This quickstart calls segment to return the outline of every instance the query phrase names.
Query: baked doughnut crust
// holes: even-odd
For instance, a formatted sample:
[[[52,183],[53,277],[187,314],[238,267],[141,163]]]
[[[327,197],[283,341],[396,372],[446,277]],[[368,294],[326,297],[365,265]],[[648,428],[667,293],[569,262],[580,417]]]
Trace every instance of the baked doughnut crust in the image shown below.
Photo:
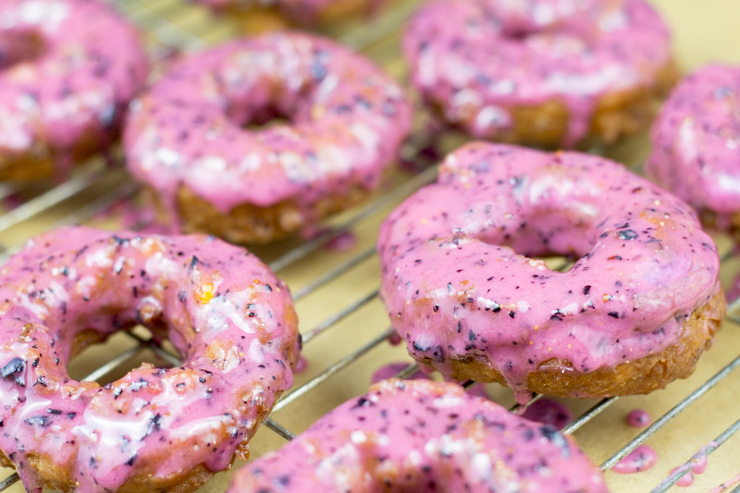
[[[645,393],[691,373],[700,353],[707,348],[726,310],[719,282],[719,258],[713,240],[702,230],[695,212],[687,203],[609,160],[575,152],[546,153],[508,145],[473,142],[448,155],[440,167],[438,181],[417,191],[390,214],[380,229],[378,248],[382,269],[381,295],[393,325],[414,358],[453,379],[503,382],[523,397],[534,391],[573,397],[591,397]],[[567,271],[552,270],[538,257],[567,256],[576,261]]]
[[[113,232],[77,227],[49,232],[33,239],[0,269],[0,369],[0,447],[3,464],[14,466],[28,491],[49,487],[69,491],[192,491],[218,471],[229,468],[236,455],[247,458],[249,441],[283,391],[290,387],[300,345],[296,316],[287,288],[252,253],[205,235],[181,236],[144,235],[125,231]],[[182,364],[172,368],[156,368],[148,362],[107,384],[72,380],[64,367],[70,357],[119,330],[129,330],[139,323],[150,329],[154,341],[169,340],[182,357]]]
[[[726,309],[724,295],[721,291],[701,307],[695,310],[683,326],[677,343],[656,354],[620,364],[612,368],[601,368],[588,373],[573,372],[573,364],[566,360],[553,359],[541,363],[527,376],[527,388],[533,392],[562,397],[595,398],[641,394],[645,394],[663,388],[674,380],[688,377],[693,373],[700,354],[711,347],[713,335],[718,331]],[[451,378],[461,381],[492,382],[506,385],[506,381],[500,373],[485,363],[471,358],[461,360],[452,360]],[[421,361],[429,366],[429,362]]]
[[[289,31],[235,41],[177,63],[137,102],[127,123],[124,140],[128,169],[136,179],[152,190],[170,222],[187,230],[213,233],[233,242],[266,242],[295,232],[311,235],[325,216],[354,205],[366,194],[380,186],[410,128],[410,107],[400,86],[369,61],[328,39]],[[274,123],[250,130],[246,124]],[[276,117],[285,116],[289,122],[270,122]]]

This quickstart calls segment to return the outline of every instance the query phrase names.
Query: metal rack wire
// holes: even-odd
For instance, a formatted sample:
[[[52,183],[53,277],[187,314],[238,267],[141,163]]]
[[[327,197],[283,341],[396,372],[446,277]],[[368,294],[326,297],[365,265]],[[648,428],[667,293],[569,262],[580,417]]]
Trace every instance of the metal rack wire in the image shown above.
[[[138,188],[126,179],[118,158],[110,158],[108,165],[98,158],[82,166],[73,177],[64,183],[34,191],[24,203],[0,216],[0,233],[10,232],[19,226],[29,224],[70,200],[84,198],[67,213],[44,224],[43,228],[87,221],[121,199],[131,197]],[[196,24],[190,29],[171,19],[187,8],[178,0],[111,0],[119,10],[147,33],[152,55],[156,60],[165,57],[174,50],[186,52],[201,49],[209,44],[211,23]],[[405,180],[376,199],[344,216],[321,234],[290,249],[270,262],[271,268],[278,273],[297,265],[318,251],[328,242],[366,220],[379,217],[383,212],[423,185],[433,180],[436,173],[432,166]],[[656,421],[617,450],[600,465],[606,471],[693,404],[702,396],[733,373],[740,365],[740,354],[710,378],[696,387]],[[321,386],[361,357],[380,346],[394,332],[388,327],[328,364],[324,369],[284,395],[276,405],[272,415],[288,408]],[[361,51],[396,33],[415,5],[414,1],[398,2],[396,8],[375,20],[340,37],[343,43]],[[330,285],[359,266],[375,259],[375,248],[371,246],[356,251],[348,258],[323,271],[295,292],[294,299],[299,301]],[[128,334],[136,343],[83,378],[90,380],[100,379],[122,365],[144,349],[151,350],[160,360],[172,365],[179,364],[177,356],[138,333]],[[379,292],[375,289],[360,296],[346,306],[332,312],[311,328],[303,330],[303,344],[311,344],[314,339],[336,328],[340,322],[377,299]],[[580,415],[564,429],[564,433],[575,433],[615,403],[617,397],[599,401]],[[425,137],[418,136],[403,148],[403,157],[423,166],[435,164],[420,151],[426,144]],[[713,453],[740,429],[739,419],[729,426],[700,452],[707,455]],[[696,464],[690,459],[679,469],[654,487],[653,492],[664,492]],[[296,435],[272,416],[265,425],[282,438],[289,440]],[[20,247],[20,240],[1,246],[0,263]],[[18,475],[12,474],[0,482],[0,492],[18,482]],[[24,191],[9,185],[0,188],[0,199]],[[405,377],[417,370],[416,365],[410,364],[397,376]],[[728,309],[731,315],[740,310],[740,301],[736,300]],[[732,257],[732,251],[723,253],[723,266]],[[520,406],[514,406],[513,411],[520,411]],[[740,485],[731,491],[740,492]],[[735,323],[740,323],[740,319],[730,319]]]

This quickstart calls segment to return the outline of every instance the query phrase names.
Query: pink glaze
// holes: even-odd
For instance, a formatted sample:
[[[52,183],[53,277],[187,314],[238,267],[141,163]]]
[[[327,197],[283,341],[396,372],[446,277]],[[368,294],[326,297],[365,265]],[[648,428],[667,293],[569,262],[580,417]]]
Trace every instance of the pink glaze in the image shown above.
[[[687,471],[675,484],[682,487],[691,486],[694,482],[694,476],[692,471]],[[678,467],[671,470],[671,475],[680,468]]]
[[[734,304],[740,297],[740,273],[738,273],[732,281],[732,282],[726,293],[726,299],[728,300],[728,304]]]
[[[341,233],[337,236],[328,241],[324,246],[325,249],[338,252],[343,252],[351,250],[356,246],[357,242],[357,237],[352,231],[346,231]]]
[[[384,365],[374,372],[371,378],[371,383],[374,384],[383,380],[393,378],[408,367],[410,363],[400,362]],[[474,395],[483,398],[488,398],[488,395],[483,384],[479,383],[474,383],[466,388],[466,392],[470,395]],[[420,379],[430,380],[430,376],[420,369],[415,372],[406,378],[411,380]]]
[[[484,385],[481,383],[474,383],[467,387],[466,391],[469,395],[473,395],[479,397],[488,399],[489,397]]]
[[[696,474],[701,474],[705,472],[708,464],[707,457],[707,447],[705,447],[695,456],[691,460],[693,465],[692,472]],[[714,445],[709,445],[714,448],[717,448],[716,442]]]
[[[520,415],[524,418],[528,420],[550,425],[559,430],[561,430],[566,426],[571,423],[573,419],[573,415],[569,408],[559,402],[545,398],[541,398],[526,407],[525,411]]]
[[[40,154],[51,152],[62,161],[69,161],[79,141],[94,142],[101,147],[108,144],[116,134],[129,101],[143,84],[148,72],[148,63],[137,33],[104,2],[95,0],[3,0],[0,4],[0,154],[15,159],[27,153]],[[31,51],[38,51],[27,59]]]
[[[645,410],[641,409],[632,409],[628,414],[626,418],[628,425],[633,427],[642,428],[646,427],[651,421],[651,417]]]
[[[653,150],[646,164],[646,170],[650,176],[667,189],[684,199],[699,210],[710,210],[718,215],[718,226],[727,229],[730,215],[740,212],[740,100],[740,67],[709,65],[686,77],[674,90],[662,108],[653,125],[651,134]]]
[[[451,360],[477,359],[501,373],[510,387],[524,394],[529,374],[553,358],[572,362],[561,371],[587,373],[657,353],[676,343],[688,316],[719,292],[719,259],[713,240],[701,230],[693,209],[679,199],[607,159],[571,152],[545,153],[512,146],[472,142],[448,156],[441,166],[438,182],[419,190],[392,212],[381,227],[378,244],[382,268],[381,295],[394,326],[414,358],[452,377]],[[541,261],[529,257],[550,254],[571,254],[579,260],[566,272],[552,271]]]
[[[740,473],[734,477],[707,491],[707,493],[720,493],[740,483]]]
[[[396,346],[402,343],[403,341],[397,333],[392,333],[394,334],[389,335],[387,341],[388,339],[389,344]]]
[[[123,229],[130,230],[145,234],[177,234],[171,226],[162,224],[157,221],[156,212],[149,204],[145,205],[140,204],[136,198],[132,197],[128,197],[119,200],[95,215],[94,220],[117,220]]]
[[[491,401],[466,395],[460,386],[421,380],[406,381],[388,380],[372,386],[368,394],[343,404],[319,420],[305,432],[278,451],[266,455],[237,472],[232,481],[230,492],[282,491],[287,492],[404,491],[439,491],[462,492],[519,491],[523,492],[606,491],[600,471],[592,465],[571,439],[550,427],[532,423],[510,413]]]
[[[61,229],[38,237],[0,268],[0,324],[0,405],[0,448],[14,463],[26,489],[39,492],[44,482],[28,459],[35,455],[69,472],[80,492],[115,490],[133,475],[153,473],[162,477],[181,474],[202,463],[210,472],[227,469],[238,446],[242,452],[264,415],[292,382],[291,366],[297,361],[299,341],[289,290],[257,259],[245,250],[206,236],[142,236],[127,232],[112,233],[88,228]],[[185,359],[179,368],[159,369],[146,364],[105,386],[71,380],[65,370],[74,336],[87,327],[104,336],[137,323],[156,329],[155,338],[167,336]]]
[[[383,380],[393,378],[408,367],[410,363],[398,362],[385,365],[374,372],[371,378],[371,383],[374,384]],[[474,383],[466,388],[466,392],[470,395],[477,396],[483,398],[489,398],[484,385],[480,383]],[[415,372],[406,378],[411,380],[420,379],[430,380],[430,376],[420,369]]]
[[[307,359],[303,356],[300,356],[297,363],[295,365],[293,369],[293,373],[296,374],[301,373],[306,371],[308,367],[308,363]]]
[[[371,384],[375,384],[381,381],[396,377],[399,373],[407,368],[411,364],[406,362],[397,362],[384,365],[377,369],[371,377]],[[407,379],[430,379],[427,375],[419,370],[407,377]]]
[[[571,147],[588,133],[597,101],[605,95],[654,85],[657,71],[671,61],[668,30],[656,12],[643,0],[436,0],[425,5],[411,21],[404,35],[404,51],[412,69],[412,81],[426,101],[441,108],[445,120],[460,126],[474,137],[492,139],[512,125],[512,108],[537,105],[556,100],[564,104],[569,112],[568,129],[562,145]]]
[[[136,104],[125,129],[125,145],[129,169],[136,179],[153,187],[176,221],[179,215],[174,201],[178,187],[185,186],[224,213],[244,203],[265,207],[289,200],[306,210],[327,194],[342,194],[357,186],[368,189],[378,185],[383,171],[395,157],[410,127],[410,110],[400,87],[370,62],[327,39],[295,32],[282,32],[234,42],[189,58],[175,65]],[[293,124],[276,125],[256,131],[245,131],[242,124],[266,121],[274,115],[288,116]],[[310,229],[318,219],[305,212],[304,225]]]
[[[613,467],[612,470],[617,473],[624,474],[628,474],[635,473],[647,470],[654,466],[657,461],[657,454],[654,449],[646,445],[640,445],[631,452]]]
[[[672,476],[677,472],[685,472],[676,483],[679,486],[689,486],[693,484],[695,474],[701,474],[705,472],[707,467],[707,459],[709,454],[718,447],[717,443],[713,441],[701,448],[689,461],[682,465],[672,469],[668,478],[663,481],[659,486],[667,485],[670,481]]]

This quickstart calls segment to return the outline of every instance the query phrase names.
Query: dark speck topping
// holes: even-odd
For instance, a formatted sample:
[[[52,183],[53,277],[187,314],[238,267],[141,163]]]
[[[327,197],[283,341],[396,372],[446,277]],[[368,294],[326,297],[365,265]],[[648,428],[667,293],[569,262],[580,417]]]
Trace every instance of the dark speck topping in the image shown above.
[[[734,217],[740,210],[740,188],[733,184],[740,180],[740,146],[740,121],[737,110],[738,99],[740,95],[740,67],[712,64],[703,67],[683,79],[673,91],[654,122],[651,134],[652,152],[646,163],[646,171],[652,179],[688,202],[716,227],[722,229],[738,229],[737,221]]]
[[[298,218],[294,227],[308,229],[315,226],[322,213],[316,206],[317,201],[327,196],[344,196],[360,188],[368,190],[379,185],[384,170],[393,162],[404,139],[410,130],[410,107],[400,86],[368,61],[329,39],[296,31],[267,34],[232,42],[182,60],[174,64],[143,96],[127,120],[125,139],[127,166],[136,179],[155,189],[174,219],[182,213],[176,199],[181,186],[186,188],[224,214],[243,204],[266,207],[287,202],[295,204]],[[285,117],[289,122],[252,131],[244,129],[246,124],[268,122],[275,117]]]
[[[339,406],[277,452],[258,459],[237,472],[228,491],[234,493],[261,491],[311,492],[344,490],[327,487],[326,478],[343,478],[343,482],[363,485],[363,490],[380,491],[391,486],[397,491],[432,491],[430,484],[438,491],[480,493],[523,490],[550,493],[566,491],[605,492],[606,488],[599,472],[571,440],[550,427],[544,427],[510,413],[490,400],[468,395],[461,386],[413,379],[400,385],[400,380],[386,380],[372,386],[368,394]]]
[[[204,236],[140,236],[126,231],[113,233],[81,227],[50,232],[33,240],[0,269],[0,299],[6,300],[0,319],[0,346],[5,348],[0,365],[0,392],[7,406],[0,413],[3,431],[0,435],[0,448],[12,459],[27,489],[34,490],[44,481],[28,456],[40,457],[58,467],[69,467],[80,491],[116,490],[131,477],[146,475],[155,467],[164,476],[182,476],[201,463],[210,471],[224,470],[254,433],[263,413],[269,412],[275,401],[275,392],[287,390],[292,381],[291,367],[298,361],[299,340],[292,303],[287,289],[258,259],[238,247]],[[152,329],[168,328],[170,339],[184,359],[181,367],[160,369],[145,364],[106,386],[71,380],[65,369],[76,334],[83,329],[95,330],[102,338],[138,322]],[[161,460],[177,453],[177,461]]]
[[[525,395],[529,375],[548,360],[572,362],[567,371],[585,373],[622,364],[625,354],[632,360],[659,353],[674,343],[689,316],[719,292],[719,258],[711,238],[703,232],[692,209],[687,204],[610,160],[572,152],[545,153],[506,145],[471,143],[448,156],[440,167],[438,182],[416,192],[389,215],[380,230],[378,247],[382,268],[381,296],[397,333],[406,340],[410,354],[420,362],[452,377],[454,361],[484,361],[505,378],[508,385]],[[563,255],[578,259],[567,272],[553,272],[536,256]]]
[[[406,28],[403,41],[404,51],[412,71],[412,81],[424,100],[436,108],[446,120],[476,138],[488,140],[516,139],[516,124],[531,125],[537,118],[517,119],[517,109],[522,108],[529,110],[535,105],[557,103],[556,111],[546,110],[548,119],[555,119],[552,113],[564,117],[562,134],[550,137],[551,141],[537,142],[536,137],[529,136],[529,143],[558,147],[572,147],[590,132],[596,109],[612,95],[627,91],[657,90],[672,60],[669,31],[660,16],[645,0],[628,0],[615,3],[598,0],[553,2],[535,1],[439,0],[425,3]],[[471,166],[482,173],[491,163],[481,159]],[[519,187],[518,176],[503,178],[510,186]]]

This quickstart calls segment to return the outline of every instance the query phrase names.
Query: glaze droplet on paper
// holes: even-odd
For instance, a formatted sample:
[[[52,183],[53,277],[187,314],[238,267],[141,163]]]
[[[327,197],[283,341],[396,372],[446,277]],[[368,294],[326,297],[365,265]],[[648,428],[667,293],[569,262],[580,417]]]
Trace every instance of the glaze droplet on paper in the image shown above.
[[[564,405],[556,401],[545,398],[541,398],[529,405],[521,416],[529,420],[551,425],[560,431],[573,420],[573,415],[570,409]]]
[[[640,409],[632,409],[628,414],[626,418],[627,423],[632,427],[641,428],[645,427],[650,424],[651,418],[647,411]]]
[[[646,445],[640,445],[626,456],[611,469],[615,472],[622,474],[630,474],[648,470],[656,464],[658,457],[654,449]]]

